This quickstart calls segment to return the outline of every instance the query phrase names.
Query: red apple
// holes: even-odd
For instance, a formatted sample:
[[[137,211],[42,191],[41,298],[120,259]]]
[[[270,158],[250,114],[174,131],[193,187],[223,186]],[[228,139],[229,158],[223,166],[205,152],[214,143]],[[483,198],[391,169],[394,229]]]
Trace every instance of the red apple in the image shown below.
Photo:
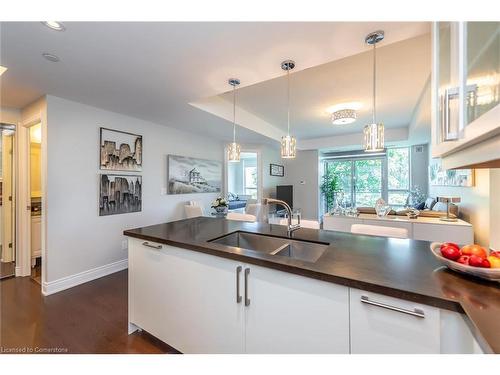
[[[490,268],[490,263],[488,260],[476,255],[471,255],[469,259],[469,265],[475,267]]]
[[[454,247],[458,250],[460,250],[460,248],[457,244],[450,242],[446,242],[442,244],[441,247],[442,248],[446,246],[449,246]]]
[[[462,264],[467,265],[469,264],[469,260],[470,256],[466,255],[461,255],[457,260],[457,262]]]
[[[495,258],[500,258],[500,251],[496,251],[492,250],[489,255],[490,256],[497,257]]]
[[[461,255],[459,248],[454,246],[444,244],[442,245],[441,245],[440,249],[442,256],[448,259],[453,260],[457,260]]]
[[[485,248],[481,247],[480,245],[474,244],[472,245],[467,245],[461,248],[461,253],[464,255],[468,255],[470,256],[475,255],[484,259],[486,258],[488,254]]]

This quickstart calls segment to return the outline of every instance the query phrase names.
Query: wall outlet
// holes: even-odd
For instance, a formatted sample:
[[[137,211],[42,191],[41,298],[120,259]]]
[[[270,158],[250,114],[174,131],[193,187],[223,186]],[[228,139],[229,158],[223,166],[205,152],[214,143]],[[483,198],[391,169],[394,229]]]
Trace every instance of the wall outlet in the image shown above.
[[[126,240],[122,240],[121,246],[122,250],[127,250],[128,248],[128,240],[124,239]]]

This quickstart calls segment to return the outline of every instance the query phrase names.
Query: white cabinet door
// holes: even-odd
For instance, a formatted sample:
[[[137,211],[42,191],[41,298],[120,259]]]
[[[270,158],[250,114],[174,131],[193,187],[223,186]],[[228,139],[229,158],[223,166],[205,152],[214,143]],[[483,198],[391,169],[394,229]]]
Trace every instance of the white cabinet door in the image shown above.
[[[246,265],[250,270],[248,277],[248,296],[250,303],[246,308],[246,353],[349,353],[349,323],[348,288],[330,283],[279,271],[251,265]]]
[[[352,224],[358,224],[362,222],[362,220],[358,218],[351,218],[335,216],[323,215],[323,229],[326,230],[346,232],[350,232]]]
[[[379,220],[375,219],[373,220],[367,219],[363,219],[363,224],[370,225],[389,227],[402,228],[407,230],[408,232],[408,238],[412,238],[413,234],[412,225],[412,223],[403,222],[394,220],[393,221],[389,220]]]
[[[183,353],[244,353],[244,316],[243,304],[236,301],[236,292],[237,262],[197,252],[149,242],[152,246],[161,246],[161,250],[143,246],[144,241],[129,239],[129,318],[130,322],[145,330]]]
[[[432,307],[360,290],[350,288],[351,353],[355,354],[404,353],[412,354],[427,353],[440,353],[440,318],[439,309]],[[408,313],[415,311],[416,308],[418,313],[422,313],[423,317],[414,316]]]
[[[454,242],[461,245],[470,244],[474,242],[473,226],[457,225],[429,224],[425,223],[413,224],[413,239],[440,242]]]

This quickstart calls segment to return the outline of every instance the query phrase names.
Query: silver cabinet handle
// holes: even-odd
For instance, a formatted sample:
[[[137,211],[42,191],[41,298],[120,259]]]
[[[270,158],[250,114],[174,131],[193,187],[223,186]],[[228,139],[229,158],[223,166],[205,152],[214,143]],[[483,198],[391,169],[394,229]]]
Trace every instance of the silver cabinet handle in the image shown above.
[[[241,303],[242,299],[242,297],[240,294],[240,275],[242,270],[242,266],[237,266],[236,271],[236,303]]]
[[[245,306],[249,306],[250,304],[250,300],[248,297],[248,276],[250,272],[250,268],[246,268],[245,271],[245,286],[244,290],[245,298]]]
[[[148,242],[143,242],[142,245],[148,247],[158,250],[162,248],[162,245],[153,245]]]
[[[410,315],[420,318],[425,318],[425,315],[423,310],[415,308],[414,310],[410,310],[401,308],[383,303],[370,300],[368,296],[363,295],[362,297],[361,295],[361,302],[364,303],[376,306],[394,311],[395,311]]]

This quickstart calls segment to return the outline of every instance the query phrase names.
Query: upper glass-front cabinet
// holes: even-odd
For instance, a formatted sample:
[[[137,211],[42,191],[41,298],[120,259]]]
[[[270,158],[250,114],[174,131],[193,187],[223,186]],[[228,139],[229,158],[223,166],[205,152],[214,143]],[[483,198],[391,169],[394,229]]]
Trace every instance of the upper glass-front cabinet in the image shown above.
[[[471,89],[466,99],[466,124],[471,123],[485,113],[492,109],[500,103],[500,22],[468,22],[466,25],[467,38],[466,43],[466,59],[466,74],[467,84]]]
[[[444,156],[464,148],[500,127],[498,119],[500,96],[500,22],[436,22],[433,26],[432,102],[432,151],[434,157]]]

